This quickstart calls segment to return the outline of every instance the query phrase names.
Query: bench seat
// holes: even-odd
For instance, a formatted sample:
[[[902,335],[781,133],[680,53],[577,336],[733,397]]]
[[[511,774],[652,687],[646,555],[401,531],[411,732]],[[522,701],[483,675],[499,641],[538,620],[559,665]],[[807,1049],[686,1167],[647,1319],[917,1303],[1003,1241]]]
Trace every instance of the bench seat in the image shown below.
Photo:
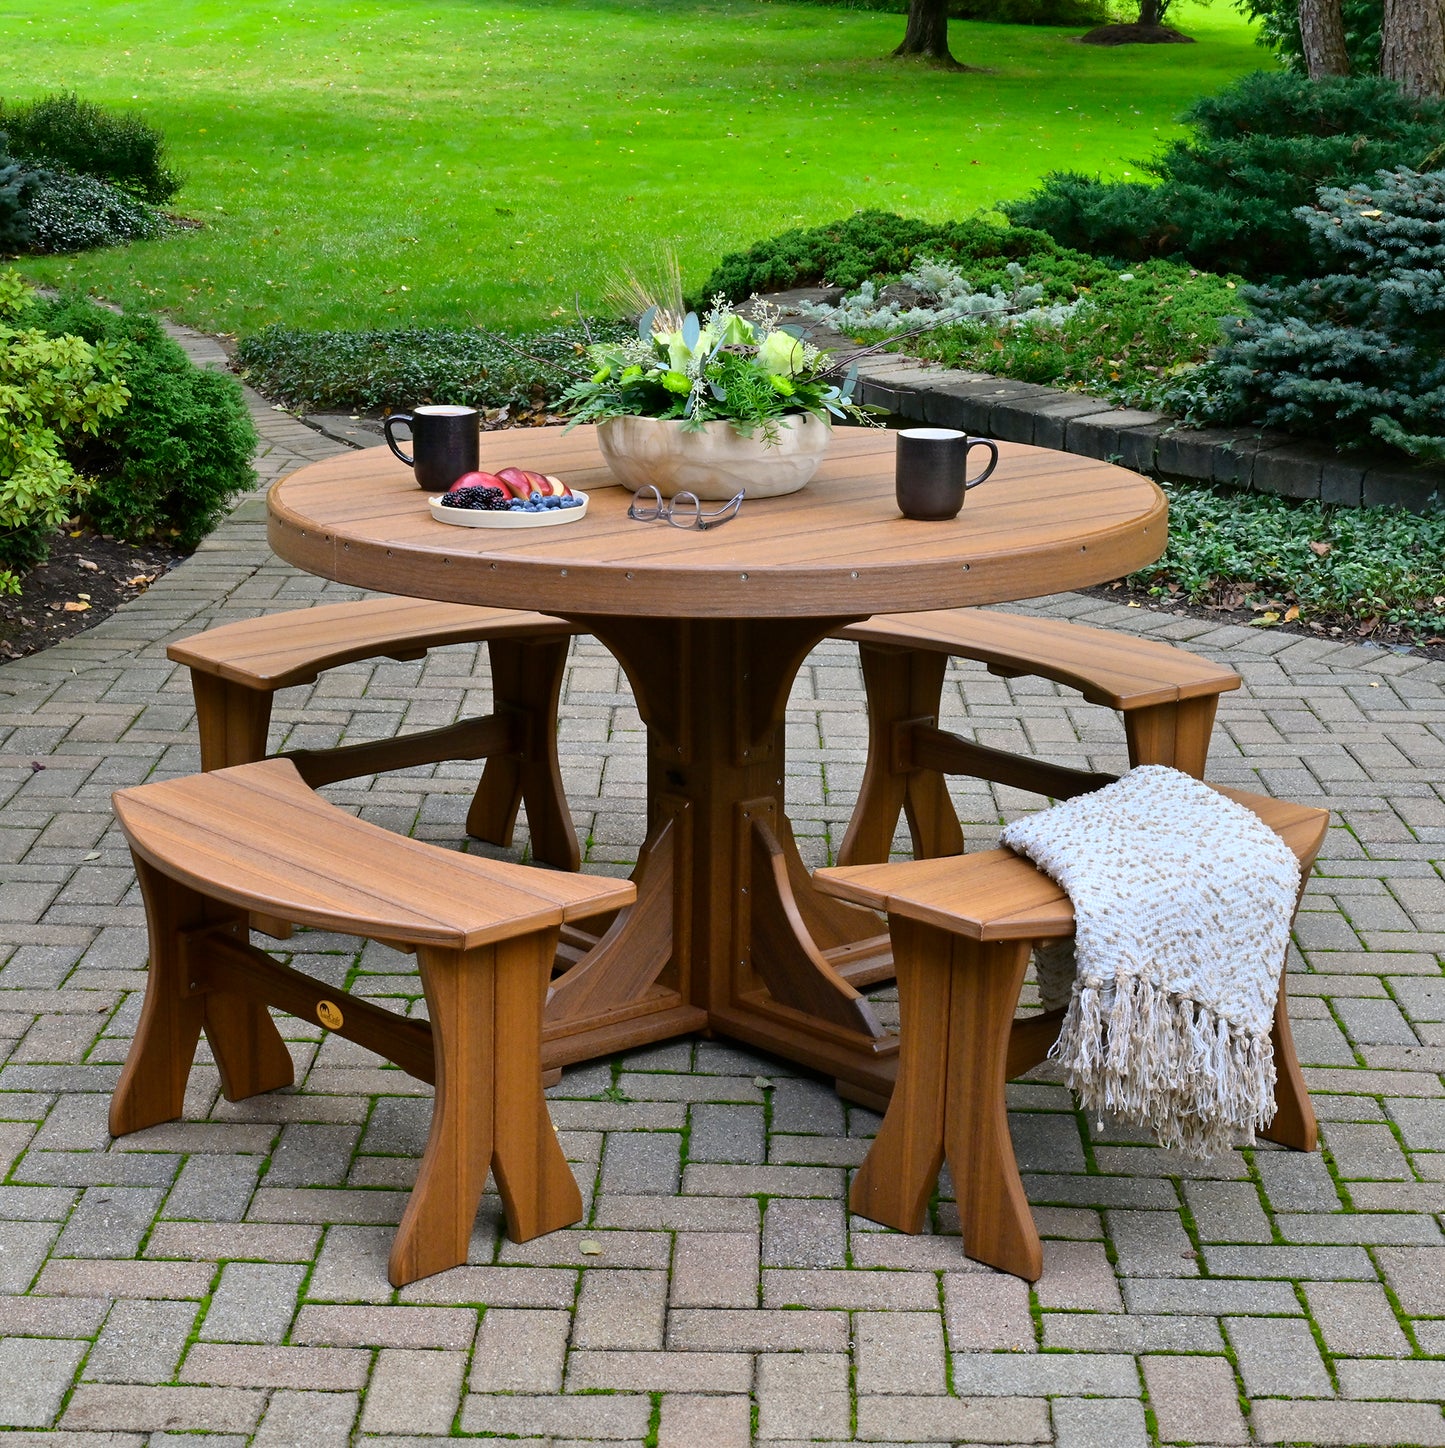
[[[1202,779],[1219,695],[1241,685],[1235,671],[1166,643],[1065,621],[973,608],[878,616],[840,629],[835,636],[859,644],[869,715],[869,744],[863,784],[837,859],[847,866],[888,860],[900,812],[906,813],[917,858],[960,854],[964,843],[945,783],[947,773],[967,774],[1060,799],[1101,786],[1114,776],[1073,769],[975,744],[939,728],[940,700],[948,659],[963,658],[981,662],[1000,677],[1038,676],[1080,691],[1085,699],[1121,714],[1131,765],[1163,763]]]
[[[119,791],[114,809],[130,844],[145,904],[150,945],[149,980],[138,1030],[110,1108],[110,1130],[118,1136],[179,1117],[199,1035],[206,1032],[228,1101],[291,1085],[293,1062],[267,1007],[296,1014],[384,1056],[437,1088],[431,1130],[418,1178],[391,1250],[389,1273],[395,1286],[463,1262],[489,1168],[495,1172],[511,1236],[518,1242],[579,1220],[582,1200],[548,1119],[540,1081],[543,1002],[563,925],[628,906],[636,899],[632,883],[473,857],[393,834],[319,798],[290,760],[277,758]],[[281,964],[248,941],[251,913],[415,949],[429,1020],[401,1017]]]
[[[559,868],[577,870],[581,853],[562,789],[556,750],[556,713],[570,640],[580,630],[562,620],[539,613],[386,597],[285,611],[224,624],[167,645],[167,657],[189,668],[196,708],[203,771],[257,761],[266,755],[273,697],[279,689],[312,683],[326,670],[363,659],[415,660],[447,644],[485,642],[490,656],[494,704],[492,715],[388,739],[335,748],[289,752],[303,778],[314,786],[373,773],[450,760],[483,759],[487,761],[465,824],[470,835],[504,847],[511,844],[519,809],[525,802],[533,858]]]
[[[945,1155],[953,1176],[966,1256],[1033,1281],[1042,1271],[1042,1251],[1014,1156],[1005,1106],[1005,1082],[1044,1061],[1059,1033],[1063,1010],[1014,1017],[1033,946],[1073,935],[1074,911],[1066,893],[1024,857],[1003,848],[965,856],[819,869],[813,879],[825,893],[888,913],[901,1017],[898,1077],[882,1126],[850,1190],[852,1211],[905,1232],[919,1232]],[[1314,1150],[1318,1128],[1293,1045],[1282,974],[1272,1031],[1276,1073],[1276,1114],[1263,1136],[1297,1150]],[[1222,787],[1220,792],[1252,811],[1287,842],[1307,877],[1328,827],[1328,812]]]

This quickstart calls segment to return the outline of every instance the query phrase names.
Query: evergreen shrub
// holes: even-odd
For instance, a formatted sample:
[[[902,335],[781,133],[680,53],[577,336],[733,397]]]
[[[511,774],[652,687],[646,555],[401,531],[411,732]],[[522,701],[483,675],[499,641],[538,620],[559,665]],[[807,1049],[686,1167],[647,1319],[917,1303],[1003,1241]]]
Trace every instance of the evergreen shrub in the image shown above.
[[[107,181],[145,202],[160,206],[175,196],[184,179],[168,167],[163,135],[141,116],[133,113],[112,111],[72,93],[51,94],[29,103],[0,105],[0,128],[8,132],[12,154],[36,169],[54,168]]]
[[[588,333],[580,324],[508,340],[483,330],[447,328],[309,332],[276,324],[242,341],[236,353],[241,375],[266,396],[301,411],[372,411],[438,403],[528,411],[551,405],[568,383],[584,372]],[[632,327],[590,322],[591,336],[600,342],[634,334]]]
[[[193,548],[219,520],[230,501],[256,481],[251,461],[258,439],[238,383],[227,374],[194,366],[151,315],[132,313],[116,314],[74,294],[36,307],[37,323],[52,334],[68,333],[125,350],[121,371],[132,398],[126,411],[72,452],[77,466],[97,480],[85,500],[85,513],[100,530],[137,541],[160,534],[172,536],[181,548]]]
[[[1401,168],[1347,189],[1322,188],[1317,206],[1300,210],[1319,273],[1287,287],[1247,287],[1242,294],[1251,312],[1227,325],[1225,342],[1214,358],[1182,387],[1174,402],[1202,421],[1242,420],[1282,427],[1347,448],[1380,439],[1421,460],[1445,461],[1445,170],[1424,174]]]
[[[6,137],[0,132],[0,253],[18,254],[31,244],[33,236],[26,213],[27,198],[35,186],[35,174],[26,170],[6,152]]]
[[[977,285],[1007,284],[1007,264],[1023,263],[1033,280],[1045,281],[1047,297],[1071,296],[1074,276],[1080,266],[1097,265],[1086,258],[1061,256],[1059,246],[1041,231],[996,225],[980,219],[935,223],[870,209],[814,228],[793,228],[753,244],[747,251],[725,254],[701,288],[698,300],[704,303],[719,293],[736,302],[752,295],[824,283],[847,290],[900,275],[921,258],[957,265]],[[1101,275],[1110,268],[1099,265]]]
[[[1300,279],[1310,266],[1308,233],[1298,208],[1312,204],[1318,187],[1349,185],[1384,169],[1420,166],[1445,143],[1445,102],[1409,98],[1392,82],[1365,76],[1312,81],[1299,74],[1260,72],[1243,77],[1218,95],[1198,100],[1184,116],[1195,136],[1176,142],[1146,167],[1160,178],[1159,184],[1103,181],[1076,173],[1052,173],[1032,196],[1001,207],[1016,224],[1045,231],[1063,245],[1126,262],[1172,255],[1209,271],[1239,273],[1255,281]]]

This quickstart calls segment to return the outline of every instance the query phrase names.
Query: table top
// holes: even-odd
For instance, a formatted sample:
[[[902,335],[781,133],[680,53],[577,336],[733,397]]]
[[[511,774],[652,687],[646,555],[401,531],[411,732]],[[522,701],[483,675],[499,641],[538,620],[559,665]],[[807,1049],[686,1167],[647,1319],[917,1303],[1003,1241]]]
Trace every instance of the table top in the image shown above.
[[[381,447],[307,466],[274,485],[268,497],[268,538],[277,555],[318,576],[398,595],[572,614],[716,618],[861,616],[1003,602],[1109,581],[1158,558],[1166,545],[1168,504],[1156,484],[1119,466],[1055,451],[1002,442],[995,476],[969,493],[963,511],[951,522],[915,522],[900,517],[894,498],[894,434],[877,428],[838,428],[815,480],[799,492],[779,498],[746,500],[737,518],[705,533],[627,519],[630,493],[616,483],[601,457],[592,427],[509,429],[482,436],[481,467],[492,471],[510,465],[555,475],[592,495],[587,515],[573,524],[532,530],[469,528],[436,522],[410,471]]]

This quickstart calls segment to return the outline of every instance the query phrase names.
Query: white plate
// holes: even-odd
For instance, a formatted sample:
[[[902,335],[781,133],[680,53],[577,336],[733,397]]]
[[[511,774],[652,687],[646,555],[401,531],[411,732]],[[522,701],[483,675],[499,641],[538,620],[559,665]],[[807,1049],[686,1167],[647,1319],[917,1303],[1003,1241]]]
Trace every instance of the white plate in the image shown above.
[[[589,494],[575,489],[572,495],[581,500],[581,506],[530,512],[505,510],[489,511],[451,508],[443,505],[441,496],[429,497],[428,501],[433,517],[444,523],[469,527],[494,528],[530,528],[554,526],[577,521],[587,514]]]

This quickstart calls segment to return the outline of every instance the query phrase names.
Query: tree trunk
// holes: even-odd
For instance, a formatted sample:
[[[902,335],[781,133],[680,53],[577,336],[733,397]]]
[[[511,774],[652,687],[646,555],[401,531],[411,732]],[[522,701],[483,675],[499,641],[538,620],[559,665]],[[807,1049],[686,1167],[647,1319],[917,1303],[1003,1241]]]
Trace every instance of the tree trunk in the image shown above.
[[[1309,76],[1314,80],[1332,76],[1347,76],[1350,70],[1340,0],[1299,0],[1299,22],[1302,45]]]
[[[1397,81],[1407,94],[1420,98],[1445,99],[1445,0],[1385,0],[1382,27],[1381,72],[1385,77]]]
[[[1138,23],[1142,26],[1158,26],[1162,24],[1169,5],[1170,0],[1140,0],[1140,11]]]
[[[948,41],[949,0],[911,0],[904,40],[893,53],[894,56],[922,55],[936,60],[950,67],[959,67],[951,53]]]

